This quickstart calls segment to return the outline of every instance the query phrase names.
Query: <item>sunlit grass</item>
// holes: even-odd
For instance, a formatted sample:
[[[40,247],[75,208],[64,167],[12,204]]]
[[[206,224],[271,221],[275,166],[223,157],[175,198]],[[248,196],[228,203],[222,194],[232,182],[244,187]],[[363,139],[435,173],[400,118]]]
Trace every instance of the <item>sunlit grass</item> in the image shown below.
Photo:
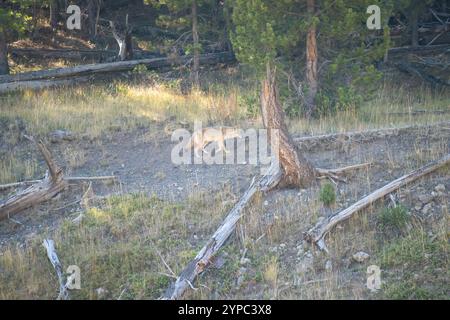
[[[434,91],[424,86],[417,88],[409,88],[386,81],[385,80],[377,91],[373,99],[368,100],[356,108],[338,112],[334,114],[315,120],[297,119],[292,119],[289,121],[291,132],[313,134],[353,131],[360,131],[379,128],[394,127],[417,124],[428,124],[441,121],[446,121],[450,120],[450,93],[443,90],[439,91]],[[413,113],[420,110],[425,112],[421,114]],[[439,111],[445,111],[441,114]]]

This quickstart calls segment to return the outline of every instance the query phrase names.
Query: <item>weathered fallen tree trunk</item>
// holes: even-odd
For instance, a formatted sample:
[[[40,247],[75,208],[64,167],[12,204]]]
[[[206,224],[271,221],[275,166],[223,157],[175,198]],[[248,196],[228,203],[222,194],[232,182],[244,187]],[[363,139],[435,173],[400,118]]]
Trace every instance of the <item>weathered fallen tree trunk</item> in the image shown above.
[[[53,160],[49,151],[41,141],[37,141],[37,145],[39,150],[42,154],[48,167],[45,178],[43,180],[16,194],[0,204],[0,220],[8,218],[12,215],[30,207],[48,200],[66,188],[67,184],[63,177],[63,173]]]
[[[49,88],[53,87],[70,86],[86,82],[90,79],[87,77],[77,77],[69,79],[49,80],[43,80],[23,81],[4,83],[0,84],[0,94],[20,90],[28,89],[33,90]]]
[[[443,51],[443,52],[448,49],[450,49],[450,44],[439,44],[441,45],[425,46],[410,46],[400,47],[390,48],[388,51],[389,54],[401,54],[413,52],[415,53],[419,52],[432,51]]]
[[[335,226],[339,223],[349,218],[356,213],[388,194],[407,184],[412,182],[423,176],[432,172],[450,163],[450,154],[448,154],[440,159],[432,162],[401,177],[380,188],[363,198],[344,210],[324,220],[315,226],[306,233],[305,238],[309,241],[318,245],[320,249],[327,250],[324,242],[324,238],[332,229]]]
[[[394,128],[371,129],[364,131],[357,131],[337,133],[317,135],[312,136],[294,137],[293,140],[302,150],[309,150],[320,144],[323,147],[327,145],[333,148],[335,143],[343,143],[347,141],[354,143],[356,142],[363,143],[381,139],[385,139],[390,136],[396,136],[404,134],[410,134],[413,130],[417,131],[419,130],[429,134],[430,130],[438,130],[443,127],[450,126],[449,120],[425,125],[412,125]]]
[[[79,176],[77,177],[64,177],[63,179],[68,182],[75,181],[90,181],[109,180],[116,180],[118,176],[97,176],[85,177]],[[43,180],[30,180],[26,181],[16,182],[5,184],[0,185],[0,190],[3,190],[16,187],[37,183],[41,182]]]
[[[192,284],[195,279],[211,262],[212,257],[216,254],[235,229],[237,223],[241,217],[246,206],[258,191],[264,192],[268,191],[277,185],[282,178],[282,174],[278,166],[273,165],[269,170],[270,171],[256,182],[253,180],[250,186],[228,214],[220,226],[205,246],[201,249],[197,255],[184,269],[174,283],[171,284],[161,299],[179,299],[189,287],[193,286]]]
[[[82,65],[73,67],[51,69],[49,70],[35,71],[10,75],[4,75],[0,76],[0,83],[4,84],[9,82],[37,80],[59,78],[63,78],[93,74],[113,72],[126,71],[131,70],[138,65],[145,65],[151,69],[155,69],[177,65],[182,65],[187,63],[193,58],[190,54],[186,56],[182,56],[176,59],[168,58],[159,58],[132,60],[106,63]],[[212,53],[200,55],[200,64],[210,64],[225,63],[234,61],[234,56],[232,52],[223,52],[219,53]],[[0,85],[0,90],[1,92],[2,85]]]
[[[50,239],[45,239],[43,243],[44,248],[45,247],[47,254],[48,258],[56,272],[58,278],[59,286],[59,293],[57,299],[58,300],[67,300],[69,297],[66,284],[64,281],[63,269],[56,252],[54,244],[54,241]]]
[[[117,51],[113,50],[103,50],[93,49],[89,50],[55,49],[47,49],[41,48],[37,49],[31,48],[11,48],[10,51],[13,55],[20,57],[22,56],[44,58],[53,58],[74,59],[78,60],[83,59],[89,59],[102,61],[100,60],[104,59],[113,58],[117,55]],[[150,51],[137,49],[133,49],[133,53],[136,59],[152,59],[159,57],[164,57],[159,53]]]

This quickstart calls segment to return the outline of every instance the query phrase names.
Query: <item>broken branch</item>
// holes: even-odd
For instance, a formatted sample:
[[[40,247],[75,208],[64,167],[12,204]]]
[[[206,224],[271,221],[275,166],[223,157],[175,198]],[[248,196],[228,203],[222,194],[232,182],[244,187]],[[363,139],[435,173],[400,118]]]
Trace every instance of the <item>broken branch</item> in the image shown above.
[[[380,188],[363,198],[344,210],[324,220],[306,232],[305,237],[307,240],[316,244],[322,249],[325,249],[324,238],[333,228],[335,226],[343,221],[348,219],[356,213],[388,194],[407,184],[412,182],[423,176],[436,170],[450,163],[450,154],[448,154],[440,159],[432,162],[401,177]]]

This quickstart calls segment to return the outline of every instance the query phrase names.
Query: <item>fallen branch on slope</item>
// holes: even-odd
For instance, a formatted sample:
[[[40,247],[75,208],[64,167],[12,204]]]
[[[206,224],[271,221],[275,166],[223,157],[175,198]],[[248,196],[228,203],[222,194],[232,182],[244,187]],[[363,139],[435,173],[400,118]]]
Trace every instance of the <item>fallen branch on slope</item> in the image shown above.
[[[388,194],[407,184],[412,182],[423,176],[432,172],[450,163],[450,154],[448,154],[440,159],[432,162],[401,177],[380,188],[363,198],[344,210],[324,220],[306,232],[305,237],[307,240],[314,243],[323,250],[327,250],[324,242],[324,238],[333,228],[335,226],[343,221],[348,219],[356,213]]]
[[[56,272],[58,278],[59,284],[59,293],[57,299],[58,300],[66,300],[70,297],[69,296],[67,289],[66,283],[64,282],[63,269],[56,252],[54,244],[54,241],[50,239],[45,239],[43,243],[43,245],[46,249],[47,253],[47,255],[52,265]]]
[[[85,181],[90,181],[109,180],[116,180],[118,176],[92,176],[86,177],[78,176],[76,177],[63,177],[64,180],[68,182]],[[42,182],[42,180],[28,180],[26,181],[16,182],[0,185],[0,190],[3,190],[16,187]]]
[[[187,289],[193,286],[192,284],[195,279],[211,262],[212,257],[216,254],[235,229],[237,223],[241,217],[246,206],[258,191],[267,191],[277,185],[282,176],[281,172],[277,166],[272,166],[267,174],[265,175],[256,182],[253,180],[249,187],[240,199],[235,205],[217,230],[205,246],[201,249],[197,255],[184,269],[177,278],[175,282],[170,285],[161,299],[179,299]]]

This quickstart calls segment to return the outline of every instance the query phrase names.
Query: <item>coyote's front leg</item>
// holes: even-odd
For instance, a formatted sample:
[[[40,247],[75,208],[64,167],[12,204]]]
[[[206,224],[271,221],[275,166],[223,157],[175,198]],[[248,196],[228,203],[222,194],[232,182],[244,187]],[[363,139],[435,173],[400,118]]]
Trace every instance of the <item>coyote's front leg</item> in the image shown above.
[[[220,148],[216,151],[219,152],[222,150],[226,153],[230,153],[229,152],[226,148],[224,142],[225,141],[219,141],[218,143],[219,147]]]

